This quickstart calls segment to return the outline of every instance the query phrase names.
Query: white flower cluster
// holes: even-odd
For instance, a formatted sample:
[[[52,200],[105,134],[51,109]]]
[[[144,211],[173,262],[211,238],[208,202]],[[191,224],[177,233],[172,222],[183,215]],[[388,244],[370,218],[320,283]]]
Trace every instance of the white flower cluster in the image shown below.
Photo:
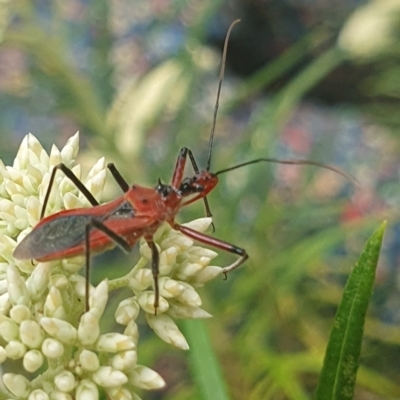
[[[49,156],[34,136],[25,136],[12,167],[6,167],[0,162],[0,336],[6,345],[0,347],[0,363],[5,363],[8,359],[21,361],[23,370],[35,376],[32,380],[23,374],[7,373],[3,374],[3,383],[8,392],[1,393],[5,398],[39,400],[98,399],[100,390],[113,400],[140,399],[133,391],[134,387],[145,389],[156,389],[164,386],[164,380],[155,372],[137,363],[138,330],[135,320],[143,309],[149,324],[161,339],[182,349],[188,349],[188,344],[174,322],[173,318],[205,318],[211,316],[201,308],[201,300],[194,288],[202,285],[221,273],[221,268],[208,265],[217,253],[194,245],[193,241],[165,225],[160,228],[154,238],[160,254],[160,302],[157,315],[154,315],[154,296],[152,275],[149,267],[151,256],[146,242],[140,244],[141,258],[135,267],[125,276],[114,280],[101,282],[96,288],[90,287],[89,311],[83,313],[86,282],[77,272],[84,266],[83,257],[57,261],[35,263],[30,260],[22,261],[13,259],[13,252],[18,242],[26,236],[38,222],[44,197],[47,191],[52,168],[62,162],[71,169],[97,199],[101,197],[106,175],[103,158],[98,161],[83,180],[80,167],[74,164],[78,149],[79,136],[75,134],[60,152],[54,145]],[[88,206],[88,202],[71,181],[60,172],[56,177],[46,212],[46,216],[59,210]],[[116,321],[125,327],[123,333],[100,333],[99,322],[107,304],[109,291],[121,287],[129,287],[134,295],[119,304],[115,314]],[[186,225],[203,232],[211,222],[208,217]]]

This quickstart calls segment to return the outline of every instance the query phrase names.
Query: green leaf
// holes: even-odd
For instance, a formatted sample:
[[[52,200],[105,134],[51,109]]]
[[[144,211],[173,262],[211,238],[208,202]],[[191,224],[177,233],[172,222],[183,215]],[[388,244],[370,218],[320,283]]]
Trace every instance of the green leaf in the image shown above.
[[[352,399],[355,385],[363,334],[366,313],[371,294],[384,231],[386,226],[385,221],[368,241],[358,261],[355,265],[347,281],[342,299],[338,308],[328,344],[316,394],[316,400],[342,399],[340,400]]]
[[[189,353],[192,375],[195,381],[202,400],[229,400],[230,398],[227,392],[226,387],[217,358],[212,347],[208,331],[203,321],[199,320],[188,320],[183,322],[185,336],[188,340],[190,348]]]

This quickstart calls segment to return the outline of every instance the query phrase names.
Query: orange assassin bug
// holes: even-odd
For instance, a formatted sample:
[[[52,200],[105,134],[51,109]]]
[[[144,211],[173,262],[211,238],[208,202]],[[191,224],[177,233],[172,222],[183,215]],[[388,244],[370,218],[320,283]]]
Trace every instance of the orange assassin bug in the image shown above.
[[[312,165],[328,169],[349,178],[347,174],[337,168],[308,160],[281,160],[270,158],[260,158],[245,162],[219,171],[215,173],[210,172],[212,148],[221,88],[224,72],[228,41],[231,30],[238,20],[231,24],[225,39],[221,66],[219,83],[208,150],[207,166],[205,170],[199,170],[192,151],[184,146],[179,152],[170,185],[159,181],[155,188],[148,188],[137,185],[130,186],[121,175],[113,164],[107,164],[111,174],[124,193],[122,196],[108,203],[100,205],[90,192],[71,170],[62,163],[54,167],[42,208],[40,221],[35,227],[17,246],[14,252],[15,259],[33,259],[39,261],[50,261],[82,255],[86,255],[86,310],[89,310],[89,267],[92,253],[100,253],[117,245],[129,252],[142,236],[147,243],[152,253],[151,267],[153,276],[155,297],[154,303],[155,315],[159,304],[158,270],[159,266],[159,254],[152,237],[164,221],[174,229],[199,242],[231,253],[239,257],[232,263],[221,270],[224,275],[242,265],[247,260],[248,255],[245,249],[178,224],[174,219],[181,208],[203,198],[207,217],[212,217],[207,196],[217,184],[219,175],[252,164],[263,162],[270,162],[299,165]],[[61,211],[43,218],[57,170],[61,170],[76,186],[94,207],[91,208],[80,208]],[[184,177],[184,170],[188,156],[195,173],[192,177]]]

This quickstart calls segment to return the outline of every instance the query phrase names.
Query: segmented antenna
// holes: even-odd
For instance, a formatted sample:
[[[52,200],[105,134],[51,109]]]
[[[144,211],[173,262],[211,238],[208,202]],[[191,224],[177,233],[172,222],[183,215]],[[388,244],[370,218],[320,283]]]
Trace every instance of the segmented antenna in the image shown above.
[[[214,110],[213,121],[210,137],[209,144],[206,171],[210,171],[212,150],[213,144],[213,140],[215,132],[217,115],[218,110],[219,106],[219,101],[224,74],[225,70],[226,58],[228,43],[231,32],[234,26],[241,21],[238,19],[231,24],[229,28],[225,39],[223,53],[221,63],[219,82],[218,86],[216,102]]]

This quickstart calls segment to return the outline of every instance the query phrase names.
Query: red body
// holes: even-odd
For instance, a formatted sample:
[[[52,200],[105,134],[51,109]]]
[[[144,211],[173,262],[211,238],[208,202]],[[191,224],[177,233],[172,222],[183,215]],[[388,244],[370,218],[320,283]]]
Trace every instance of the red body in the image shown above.
[[[86,227],[92,219],[96,219],[124,239],[132,248],[140,237],[151,238],[160,225],[166,220],[175,228],[174,218],[182,206],[204,197],[214,188],[218,181],[217,177],[207,172],[202,172],[189,179],[188,190],[180,190],[184,161],[178,159],[177,167],[175,171],[172,185],[159,185],[154,189],[134,185],[121,197],[108,203],[90,208],[81,208],[63,211],[42,219],[35,227],[19,244],[13,253],[16,259],[34,259],[40,261],[48,261],[71,257],[85,254],[86,249],[85,232]],[[91,253],[99,253],[117,245],[108,235],[100,230],[94,228],[90,230],[89,244]],[[195,194],[193,197],[183,202],[184,197]],[[193,190],[193,181],[197,188]],[[197,190],[200,185],[202,190]]]

